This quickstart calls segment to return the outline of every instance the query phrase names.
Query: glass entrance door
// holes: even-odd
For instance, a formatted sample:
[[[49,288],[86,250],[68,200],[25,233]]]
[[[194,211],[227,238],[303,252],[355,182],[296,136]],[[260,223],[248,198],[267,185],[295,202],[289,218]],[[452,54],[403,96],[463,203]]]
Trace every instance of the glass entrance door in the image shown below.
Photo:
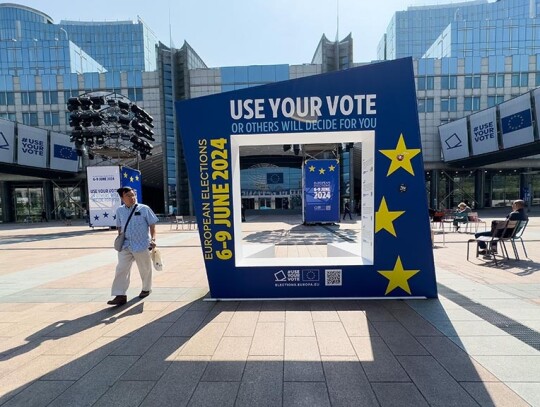
[[[39,221],[44,206],[43,197],[43,190],[39,187],[35,188],[29,187],[15,187],[13,196],[15,201],[15,212],[16,222],[32,222]]]

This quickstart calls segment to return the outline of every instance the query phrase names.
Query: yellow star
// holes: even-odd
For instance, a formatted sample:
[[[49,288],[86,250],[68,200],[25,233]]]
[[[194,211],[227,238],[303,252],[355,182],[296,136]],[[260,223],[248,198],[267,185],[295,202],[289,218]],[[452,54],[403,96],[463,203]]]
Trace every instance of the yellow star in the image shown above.
[[[137,175],[135,178],[135,180],[139,181],[137,180],[139,180],[139,176]]]
[[[320,170],[319,168],[319,174],[322,175],[326,172],[325,171],[322,167]]]
[[[421,270],[404,270],[400,257],[398,257],[393,270],[379,270],[377,271],[389,280],[389,282],[385,294],[386,295],[398,287],[401,288],[410,295],[411,291],[407,281]]]
[[[379,208],[376,214],[375,234],[379,231],[384,229],[394,236],[397,237],[394,227],[393,222],[395,220],[402,215],[406,211],[389,211],[384,197],[383,197]]]
[[[421,149],[407,149],[404,139],[403,134],[401,134],[397,144],[396,149],[392,150],[378,150],[392,161],[391,162],[387,175],[388,176],[390,175],[398,169],[402,168],[414,176],[414,172],[412,166],[411,159],[420,153]]]
[[[130,177],[130,182],[133,182],[134,180],[134,178],[132,177]]]
[[[124,178],[127,178],[128,176],[127,172],[124,173]]]
[[[312,164],[309,168],[310,172],[314,172],[315,170],[315,168]]]
[[[330,164],[329,170],[332,172],[335,170],[335,166],[331,165]]]

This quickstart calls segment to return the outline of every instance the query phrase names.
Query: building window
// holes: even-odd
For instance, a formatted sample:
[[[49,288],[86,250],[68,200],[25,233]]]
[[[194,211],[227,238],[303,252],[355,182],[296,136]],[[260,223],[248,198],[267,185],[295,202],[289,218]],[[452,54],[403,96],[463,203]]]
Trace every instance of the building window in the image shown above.
[[[43,103],[46,104],[58,104],[58,92],[56,91],[44,91],[43,94]]]
[[[473,111],[480,110],[480,97],[474,96],[472,97],[465,97],[464,100],[464,110],[467,111]]]
[[[452,75],[448,76],[442,76],[441,79],[441,89],[447,89],[445,90],[453,89],[457,89],[457,76],[455,75]]]
[[[44,112],[44,119],[45,125],[50,126],[60,125],[59,112]]]
[[[434,110],[434,99],[432,98],[419,98],[418,101],[418,112],[421,113],[432,113]]]
[[[511,79],[511,86],[514,87],[527,87],[528,85],[528,73],[513,73]]]
[[[451,98],[441,98],[441,112],[456,112],[457,110],[457,98],[453,97]]]
[[[491,74],[489,75],[488,76],[488,87],[491,88],[500,88],[504,87],[504,74]]]
[[[12,121],[16,121],[16,114],[14,113],[0,113],[0,119],[4,119]]]
[[[79,91],[77,90],[66,90],[68,91],[64,91],[64,100],[67,104],[68,99],[72,97],[78,97],[79,95]]]
[[[488,96],[487,101],[487,103],[488,107],[492,107],[503,102],[504,100],[504,95],[496,95],[494,96]]]
[[[31,126],[37,126],[38,124],[38,120],[37,113],[25,113],[27,112],[23,113],[22,112],[23,124]]]
[[[417,78],[418,88],[418,90],[433,90],[434,88],[434,77],[432,76],[422,76]]]
[[[37,103],[37,101],[36,92],[22,92],[21,95],[21,101],[22,105],[36,105]]]
[[[129,88],[128,91],[128,98],[132,101],[142,101],[143,99],[143,92],[142,88]]]
[[[14,96],[14,92],[4,92],[0,91],[0,105],[15,105]]]
[[[480,89],[481,85],[481,79],[479,75],[468,75],[466,76],[465,77],[465,89]]]

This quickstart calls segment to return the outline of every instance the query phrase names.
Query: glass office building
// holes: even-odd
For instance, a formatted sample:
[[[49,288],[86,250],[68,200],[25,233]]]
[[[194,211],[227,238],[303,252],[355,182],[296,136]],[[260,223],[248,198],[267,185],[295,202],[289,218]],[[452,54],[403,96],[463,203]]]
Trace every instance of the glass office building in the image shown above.
[[[540,4],[539,0],[500,0],[495,2],[477,1],[444,5],[413,7],[395,13],[378,47],[378,57],[383,60],[412,56],[414,60],[420,125],[430,202],[432,207],[452,207],[462,200],[467,199],[478,207],[507,206],[512,200],[522,197],[524,188],[530,190],[530,204],[540,204],[540,178],[537,172],[540,162],[536,156],[470,168],[453,168],[442,161],[438,126],[499,104],[522,94],[540,85],[540,18],[537,18]]]
[[[0,118],[18,123],[16,130],[21,124],[66,134],[70,134],[69,113],[65,110],[68,98],[88,92],[99,91],[120,93],[135,102],[155,118],[156,145],[161,145],[162,123],[162,89],[157,68],[157,39],[150,29],[141,21],[101,22],[75,22],[63,21],[58,25],[45,13],[28,7],[11,3],[2,3],[0,7]],[[86,197],[84,172],[77,174],[61,173],[18,165],[0,163],[0,221],[23,221],[33,219],[45,210],[49,218],[57,217],[60,207],[69,208],[78,216],[82,216]],[[159,198],[152,204],[163,206],[163,187],[157,191]],[[103,157],[94,157],[90,164],[99,165]],[[146,194],[149,198],[157,194]]]

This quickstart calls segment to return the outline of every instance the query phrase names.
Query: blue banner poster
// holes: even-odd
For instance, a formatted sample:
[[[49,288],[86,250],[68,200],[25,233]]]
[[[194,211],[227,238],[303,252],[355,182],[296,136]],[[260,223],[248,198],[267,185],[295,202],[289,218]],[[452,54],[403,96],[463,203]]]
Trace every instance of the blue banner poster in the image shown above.
[[[304,166],[304,223],[328,223],[339,222],[340,217],[339,198],[339,161],[335,159],[332,160],[323,159],[319,160],[306,160]]]
[[[254,87],[176,102],[178,130],[185,153],[187,168],[211,298],[218,299],[298,298],[434,298],[437,293],[420,136],[412,59],[404,58],[350,69]],[[283,145],[298,145],[300,153],[307,151],[302,146],[333,144],[352,143],[361,148],[360,167],[362,179],[355,184],[361,187],[361,229],[351,241],[326,243],[326,256],[294,258],[279,256],[274,241],[266,239],[273,231],[260,232],[256,241],[245,238],[241,215],[242,191],[240,178],[242,157],[240,151],[246,147],[259,156],[267,145],[282,150]],[[272,171],[264,181],[264,186],[282,184],[281,171]],[[334,208],[339,179],[331,178],[329,207]],[[315,188],[315,179],[306,173],[304,188]],[[306,210],[307,216],[315,215],[315,199]],[[328,190],[322,188],[319,198],[322,202]]]
[[[130,187],[134,189],[136,193],[137,199],[138,202],[143,203],[142,190],[142,182],[140,170],[136,170],[125,166],[120,167],[120,186],[125,187]]]

